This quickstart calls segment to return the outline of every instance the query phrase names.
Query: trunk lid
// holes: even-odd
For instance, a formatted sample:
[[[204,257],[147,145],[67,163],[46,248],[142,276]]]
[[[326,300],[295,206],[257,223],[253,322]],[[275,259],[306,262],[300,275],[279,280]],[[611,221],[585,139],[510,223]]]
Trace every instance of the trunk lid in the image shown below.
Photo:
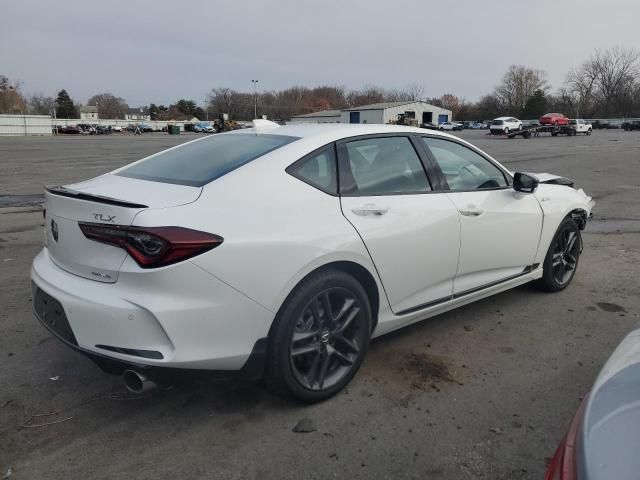
[[[88,181],[63,187],[46,187],[45,192],[45,242],[52,260],[61,268],[71,273],[97,281],[112,283],[117,281],[119,270],[127,255],[126,251],[120,248],[87,239],[79,228],[79,222],[130,226],[138,213],[146,209],[166,208],[194,202],[199,196],[202,189],[198,187],[161,183],[107,174]]]

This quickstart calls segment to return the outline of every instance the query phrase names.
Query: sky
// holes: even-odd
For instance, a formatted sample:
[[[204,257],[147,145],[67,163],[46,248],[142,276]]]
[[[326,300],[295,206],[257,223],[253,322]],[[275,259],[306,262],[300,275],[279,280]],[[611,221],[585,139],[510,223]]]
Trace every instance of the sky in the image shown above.
[[[259,79],[258,90],[274,90],[296,85],[337,85],[356,89],[368,84],[399,89],[411,84],[423,85],[425,98],[451,93],[472,101],[491,91],[510,64],[521,64],[546,71],[553,89],[560,87],[568,70],[583,63],[596,48],[606,49],[617,45],[640,49],[638,29],[640,1],[636,0],[269,0],[188,0],[111,0],[107,1],[69,0],[0,0],[0,74],[20,82],[23,93],[53,95],[64,87],[76,102],[85,103],[93,94],[109,92],[126,99],[131,106],[171,103],[182,97],[203,104],[210,89],[221,86],[252,92],[251,79]]]

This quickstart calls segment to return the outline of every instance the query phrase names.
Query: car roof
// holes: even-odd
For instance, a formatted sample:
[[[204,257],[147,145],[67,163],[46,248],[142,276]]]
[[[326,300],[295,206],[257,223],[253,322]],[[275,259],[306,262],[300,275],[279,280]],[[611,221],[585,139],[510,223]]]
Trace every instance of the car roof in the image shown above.
[[[502,117],[498,117],[493,120],[504,120],[515,119],[515,117],[508,116],[504,116]]]
[[[264,127],[243,129],[232,132],[230,134],[246,134],[248,133],[261,134],[285,135],[304,139],[321,138],[328,142],[350,137],[362,135],[393,133],[409,133],[426,134],[451,138],[458,138],[446,133],[414,127],[396,125],[376,124],[335,124],[292,124],[281,126]]]

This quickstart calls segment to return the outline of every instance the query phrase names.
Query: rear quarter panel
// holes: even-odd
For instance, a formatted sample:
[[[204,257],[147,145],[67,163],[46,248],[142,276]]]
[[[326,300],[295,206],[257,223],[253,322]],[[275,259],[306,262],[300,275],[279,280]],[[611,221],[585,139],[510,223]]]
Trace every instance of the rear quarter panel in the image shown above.
[[[382,308],[388,308],[388,303],[375,269],[361,239],[342,214],[338,197],[327,194],[297,179],[285,172],[286,167],[307,153],[327,143],[317,139],[314,144],[301,140],[235,170],[204,187],[201,197],[194,203],[180,207],[142,211],[135,219],[134,225],[179,225],[220,235],[224,238],[223,245],[190,261],[275,313],[298,282],[315,269],[334,261],[351,261],[364,267],[373,275],[377,283]]]

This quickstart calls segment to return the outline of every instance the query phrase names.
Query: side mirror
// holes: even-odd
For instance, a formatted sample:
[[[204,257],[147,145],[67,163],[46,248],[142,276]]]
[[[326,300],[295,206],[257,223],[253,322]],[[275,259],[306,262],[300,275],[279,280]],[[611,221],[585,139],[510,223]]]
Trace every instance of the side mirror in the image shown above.
[[[515,173],[513,183],[513,187],[515,191],[526,193],[534,193],[539,183],[537,179],[534,177],[525,173]]]

